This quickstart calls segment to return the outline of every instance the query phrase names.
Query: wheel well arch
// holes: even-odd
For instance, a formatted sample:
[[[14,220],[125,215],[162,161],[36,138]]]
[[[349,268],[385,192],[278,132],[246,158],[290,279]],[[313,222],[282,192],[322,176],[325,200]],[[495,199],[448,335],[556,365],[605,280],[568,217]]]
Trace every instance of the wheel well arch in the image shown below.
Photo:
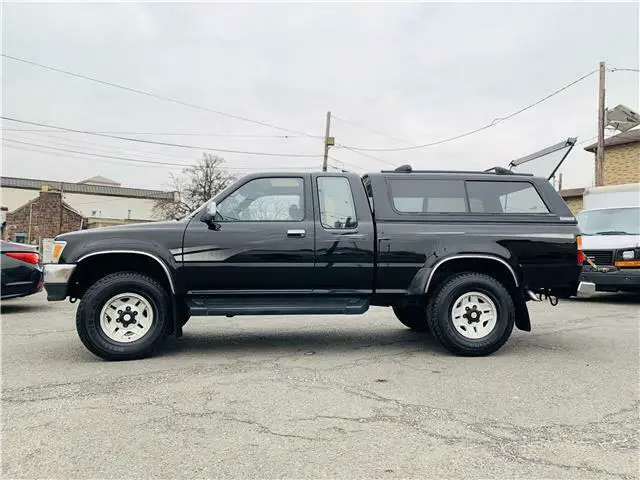
[[[490,275],[502,283],[509,290],[513,292],[520,287],[520,283],[518,275],[513,267],[505,260],[496,256],[479,254],[468,254],[466,255],[456,255],[445,258],[435,263],[427,280],[425,287],[425,294],[426,294],[444,280],[452,275],[467,271],[473,271]]]
[[[109,274],[121,271],[129,271],[147,274],[156,280],[171,293],[175,294],[174,280],[167,264],[157,256],[145,252],[129,251],[107,251],[91,253],[80,258],[69,282],[69,290],[68,295],[72,298],[81,298],[88,288],[99,279]]]

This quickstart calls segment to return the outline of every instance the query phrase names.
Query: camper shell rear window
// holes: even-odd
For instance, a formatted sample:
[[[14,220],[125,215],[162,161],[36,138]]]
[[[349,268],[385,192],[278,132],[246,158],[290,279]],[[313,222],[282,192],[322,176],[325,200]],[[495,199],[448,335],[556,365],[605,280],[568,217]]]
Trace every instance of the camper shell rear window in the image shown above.
[[[491,180],[464,180],[413,178],[389,179],[389,187],[393,209],[399,214],[513,214],[522,215],[549,214],[550,210],[533,184],[527,181]]]

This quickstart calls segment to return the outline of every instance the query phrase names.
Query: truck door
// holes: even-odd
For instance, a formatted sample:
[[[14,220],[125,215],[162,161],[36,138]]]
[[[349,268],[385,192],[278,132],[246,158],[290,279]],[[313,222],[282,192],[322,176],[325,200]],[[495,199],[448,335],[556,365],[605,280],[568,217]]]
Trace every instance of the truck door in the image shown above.
[[[182,257],[186,286],[190,294],[249,294],[311,291],[313,286],[314,266],[314,222],[310,175],[279,174],[272,177],[264,176],[248,177],[231,192],[217,201],[217,213],[214,228],[202,222],[198,215],[191,220],[185,232]]]
[[[319,293],[325,292],[368,295],[372,292],[374,279],[374,247],[375,235],[371,209],[360,177],[356,175],[323,173],[312,175],[315,212],[315,290]]]

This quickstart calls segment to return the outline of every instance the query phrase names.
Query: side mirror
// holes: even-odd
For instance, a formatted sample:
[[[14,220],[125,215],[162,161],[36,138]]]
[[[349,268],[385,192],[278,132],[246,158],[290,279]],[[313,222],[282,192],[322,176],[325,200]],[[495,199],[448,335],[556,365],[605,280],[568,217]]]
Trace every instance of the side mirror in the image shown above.
[[[214,223],[217,211],[217,206],[215,201],[210,201],[205,208],[205,210],[201,218],[201,221],[207,224],[211,227]]]
[[[215,201],[211,201],[207,206],[207,214],[211,216],[211,217],[215,217],[217,212],[217,206]]]

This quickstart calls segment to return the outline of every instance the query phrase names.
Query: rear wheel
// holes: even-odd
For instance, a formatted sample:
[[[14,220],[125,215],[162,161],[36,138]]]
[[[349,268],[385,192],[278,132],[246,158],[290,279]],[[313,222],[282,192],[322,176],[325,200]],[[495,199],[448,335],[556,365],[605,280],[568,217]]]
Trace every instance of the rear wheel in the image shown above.
[[[443,346],[456,355],[467,356],[481,356],[490,354],[501,348],[511,335],[515,319],[515,308],[510,293],[497,279],[484,274],[472,272],[457,275],[444,283],[437,289],[428,318],[428,323],[435,336]]]
[[[160,346],[166,337],[172,323],[171,304],[168,292],[154,279],[142,274],[130,272],[119,272],[105,276],[88,289],[83,296],[76,314],[76,326],[79,337],[88,350],[96,355],[107,360],[129,360],[143,358],[152,354],[154,350]]]
[[[405,306],[399,306],[393,306],[394,313],[400,322],[404,325],[413,330],[424,332],[429,331],[427,320],[426,307],[417,305]]]

